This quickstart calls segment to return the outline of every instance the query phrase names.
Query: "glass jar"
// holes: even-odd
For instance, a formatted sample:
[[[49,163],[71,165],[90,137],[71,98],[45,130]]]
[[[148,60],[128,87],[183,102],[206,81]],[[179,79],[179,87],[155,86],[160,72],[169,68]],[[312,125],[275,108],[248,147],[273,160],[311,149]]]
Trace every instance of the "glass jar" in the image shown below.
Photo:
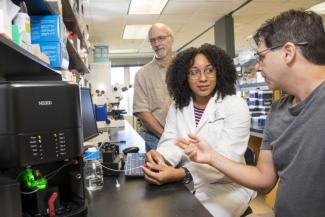
[[[85,151],[85,164],[84,169],[85,185],[88,190],[98,190],[103,188],[103,171],[102,166],[100,160],[100,151],[95,148],[90,148]]]

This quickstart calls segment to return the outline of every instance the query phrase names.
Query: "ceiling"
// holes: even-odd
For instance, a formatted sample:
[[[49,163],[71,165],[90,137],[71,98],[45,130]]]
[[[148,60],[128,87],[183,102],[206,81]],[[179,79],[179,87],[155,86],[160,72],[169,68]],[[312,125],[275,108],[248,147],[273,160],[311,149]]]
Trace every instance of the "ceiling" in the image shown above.
[[[100,44],[105,44],[109,45],[110,53],[111,58],[129,58],[152,57],[151,47],[147,39],[141,40],[122,40],[124,25],[151,24],[158,22],[164,23],[168,25],[173,29],[175,36],[174,51],[178,50],[213,25],[217,20],[233,11],[247,1],[245,0],[169,0],[163,11],[160,15],[127,15],[130,0],[89,0],[84,3],[85,20],[89,27],[90,41],[91,45]],[[274,16],[285,10],[291,9],[308,8],[322,1],[318,0],[253,0],[233,13],[235,38],[235,47],[236,53],[242,50],[249,48],[251,40],[247,39],[265,20]],[[211,29],[195,40],[187,46],[198,46],[204,43],[214,43],[214,31],[212,27]]]

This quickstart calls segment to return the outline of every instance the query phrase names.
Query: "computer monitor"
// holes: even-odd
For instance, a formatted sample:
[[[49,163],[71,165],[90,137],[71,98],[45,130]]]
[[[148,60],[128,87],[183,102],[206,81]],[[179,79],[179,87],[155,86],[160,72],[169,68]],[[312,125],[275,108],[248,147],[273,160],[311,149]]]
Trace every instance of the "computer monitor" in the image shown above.
[[[92,100],[91,93],[89,88],[82,88],[80,89],[81,101],[81,111],[82,119],[83,131],[83,135],[84,141],[86,141],[98,135],[98,131],[96,121],[94,107]]]

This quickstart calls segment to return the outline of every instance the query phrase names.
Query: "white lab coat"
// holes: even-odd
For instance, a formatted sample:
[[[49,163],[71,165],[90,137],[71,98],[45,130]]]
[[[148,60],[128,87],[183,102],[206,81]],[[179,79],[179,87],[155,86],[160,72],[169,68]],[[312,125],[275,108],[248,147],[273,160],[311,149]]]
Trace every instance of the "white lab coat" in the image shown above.
[[[189,105],[180,110],[175,108],[175,104],[172,104],[167,115],[165,129],[158,145],[157,151],[163,155],[174,167],[179,166],[185,166],[190,172],[193,178],[195,195],[214,216],[223,217],[236,217],[241,215],[247,207],[250,200],[256,193],[235,183],[218,170],[206,164],[202,164],[191,162],[181,149],[175,143],[175,138],[187,138],[189,133],[193,133],[206,140],[217,151],[221,154],[230,159],[237,162],[245,163],[244,154],[246,150],[249,137],[250,117],[247,103],[241,98],[235,95],[227,96],[223,99],[217,99],[217,94],[211,98],[205,110],[197,127],[195,123],[193,101],[191,100]]]

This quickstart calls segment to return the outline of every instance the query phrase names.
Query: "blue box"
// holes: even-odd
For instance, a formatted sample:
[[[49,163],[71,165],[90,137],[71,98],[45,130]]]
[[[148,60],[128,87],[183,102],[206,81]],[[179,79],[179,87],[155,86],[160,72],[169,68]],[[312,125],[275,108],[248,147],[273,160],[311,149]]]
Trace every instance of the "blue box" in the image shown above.
[[[96,121],[106,121],[107,119],[107,112],[108,114],[107,108],[107,104],[101,105],[96,105],[95,103],[95,109]]]
[[[30,17],[31,29],[31,40],[34,45],[35,42],[46,41],[63,41],[62,38],[62,23],[60,16],[56,15],[49,15],[47,16],[32,16]]]
[[[64,60],[68,61],[68,56],[65,45],[61,42],[38,42],[40,45],[41,52],[45,54],[49,57],[50,61],[50,65],[55,68],[64,68],[66,67],[62,67],[62,61]]]

